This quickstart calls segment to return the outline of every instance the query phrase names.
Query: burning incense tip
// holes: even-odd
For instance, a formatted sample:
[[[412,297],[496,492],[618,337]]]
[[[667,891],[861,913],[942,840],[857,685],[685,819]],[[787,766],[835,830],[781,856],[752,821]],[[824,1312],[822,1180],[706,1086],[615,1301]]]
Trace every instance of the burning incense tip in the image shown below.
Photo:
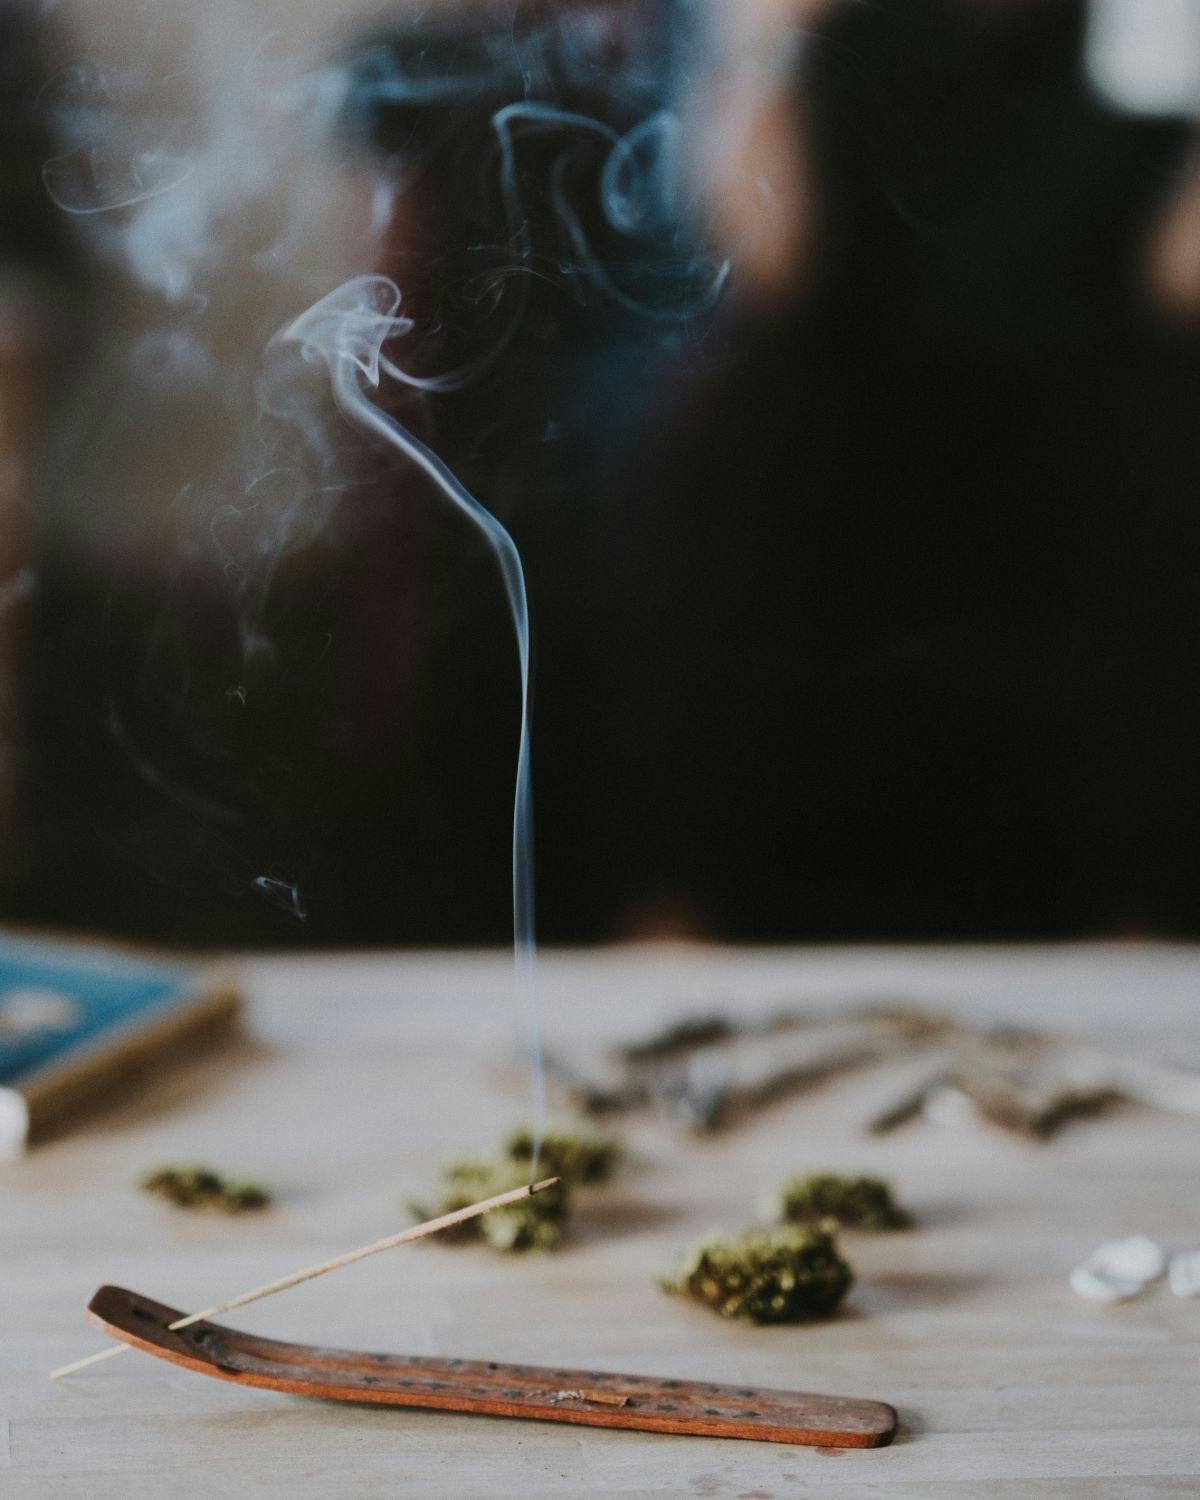
[[[169,1325],[171,1331],[175,1331],[285,1290],[378,1253],[449,1228],[494,1209],[513,1203],[556,1185],[562,1180],[556,1176],[484,1200],[412,1227],[394,1235],[238,1295],[204,1310],[184,1317]],[[50,1372],[50,1379],[59,1379],[126,1351],[134,1345],[120,1343]]]

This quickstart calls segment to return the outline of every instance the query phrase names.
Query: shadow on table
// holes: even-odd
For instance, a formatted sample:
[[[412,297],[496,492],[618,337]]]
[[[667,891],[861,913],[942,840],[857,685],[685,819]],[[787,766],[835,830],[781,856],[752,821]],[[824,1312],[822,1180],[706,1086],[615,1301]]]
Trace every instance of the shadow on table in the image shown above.
[[[974,1296],[994,1285],[994,1278],[979,1273],[889,1272],[864,1273],[856,1291],[858,1300],[867,1305],[859,1310],[864,1317],[895,1308],[906,1311],[946,1306]],[[847,1315],[854,1315],[855,1309],[850,1309]]]
[[[573,1241],[623,1238],[652,1231],[682,1217],[683,1210],[678,1207],[649,1200],[596,1198],[585,1192],[574,1197],[572,1211]]]
[[[184,1053],[150,1059],[145,1065],[130,1069],[108,1092],[82,1100],[80,1107],[55,1115],[37,1135],[34,1148],[81,1130],[100,1130],[111,1133],[136,1127],[186,1107],[201,1098],[211,1101],[249,1069],[260,1069],[276,1050],[238,1024],[234,1025],[207,1041],[202,1052],[194,1056]]]

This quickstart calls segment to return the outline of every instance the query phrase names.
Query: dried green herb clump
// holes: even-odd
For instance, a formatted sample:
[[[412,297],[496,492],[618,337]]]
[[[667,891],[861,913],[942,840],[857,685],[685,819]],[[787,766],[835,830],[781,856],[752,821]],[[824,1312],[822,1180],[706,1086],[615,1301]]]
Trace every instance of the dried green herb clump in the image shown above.
[[[663,1290],[697,1300],[721,1315],[757,1324],[785,1324],[811,1321],[831,1316],[853,1283],[853,1271],[840,1253],[833,1232],[822,1226],[751,1229],[734,1238],[705,1242],[693,1251],[676,1277],[660,1280]]]
[[[143,1190],[162,1196],[179,1207],[190,1209],[213,1209],[233,1214],[260,1209],[270,1205],[270,1196],[266,1189],[255,1183],[225,1178],[205,1167],[162,1167],[143,1178],[140,1184]]]
[[[595,1184],[608,1180],[621,1153],[617,1141],[589,1132],[562,1130],[548,1131],[542,1139],[538,1156],[538,1170],[540,1174],[561,1176],[571,1184]],[[511,1135],[505,1145],[505,1155],[512,1161],[527,1164],[533,1159],[535,1136],[530,1129],[522,1129]]]
[[[480,1239],[497,1251],[510,1253],[543,1252],[554,1248],[564,1235],[570,1198],[565,1182],[441,1232],[439,1239],[463,1242]],[[413,1204],[409,1207],[421,1220],[443,1215],[528,1184],[528,1174],[516,1163],[467,1160],[446,1167],[441,1195],[433,1207]]]
[[[776,1190],[772,1202],[773,1217],[787,1223],[817,1223],[830,1219],[844,1228],[880,1231],[904,1229],[912,1224],[912,1216],[895,1202],[890,1186],[883,1180],[871,1177],[844,1177],[832,1174],[815,1174],[785,1182]]]

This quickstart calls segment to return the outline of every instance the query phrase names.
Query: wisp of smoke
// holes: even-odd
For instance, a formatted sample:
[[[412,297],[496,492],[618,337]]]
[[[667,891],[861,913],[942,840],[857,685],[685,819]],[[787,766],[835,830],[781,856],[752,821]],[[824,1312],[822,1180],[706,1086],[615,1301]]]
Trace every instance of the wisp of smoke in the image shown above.
[[[544,1084],[535,978],[536,943],[534,902],[530,741],[530,655],[528,598],[523,567],[516,545],[505,527],[467,490],[437,454],[369,398],[367,392],[380,386],[384,344],[411,331],[412,322],[400,314],[401,292],[386,276],[358,276],[324,297],[277,334],[272,346],[299,344],[303,358],[326,362],[335,400],[347,416],[416,465],[480,531],[496,558],[515,628],[520,676],[521,711],[513,821],[512,870],[514,941],[519,983],[526,1012],[534,1091],[535,1142],[531,1170],[536,1173],[544,1114]]]
[[[620,316],[683,328],[715,308],[729,271],[699,252],[685,199],[681,127],[661,61],[647,70],[637,48],[655,48],[690,8],[683,0],[640,0],[652,23],[616,66],[613,15],[605,5],[568,8],[558,19],[515,3],[467,43],[462,32],[422,35],[420,14],[402,46],[369,42],[280,80],[271,73],[267,35],[247,43],[245,8],[224,1],[192,16],[190,114],[154,79],[175,78],[169,70],[76,67],[60,79],[50,103],[63,148],[44,164],[44,187],[103,263],[122,266],[148,327],[130,345],[122,397],[130,412],[96,400],[111,428],[141,423],[130,395],[139,381],[204,399],[227,414],[232,467],[242,468],[239,499],[221,482],[205,529],[236,604],[244,656],[270,660],[275,649],[263,625],[265,602],[280,558],[295,535],[319,533],[346,488],[336,430],[299,373],[303,363],[325,365],[335,406],[369,438],[420,472],[476,528],[495,557],[516,634],[520,719],[512,832],[513,937],[534,1080],[533,1115],[539,1140],[544,1109],[535,979],[529,608],[522,560],[509,530],[378,396],[386,378],[418,402],[461,387],[496,365],[520,334],[532,281],[550,281],[576,302],[597,298]],[[235,381],[224,348],[230,336],[285,299],[303,306],[322,274],[321,236],[339,203],[309,157],[316,140],[332,162],[387,111],[443,110],[450,135],[483,115],[492,147],[481,159],[498,206],[493,241],[462,248],[480,253],[475,348],[448,369],[427,374],[399,357],[394,345],[421,332],[402,310],[401,290],[376,260],[410,171],[403,152],[378,153],[360,267],[266,339],[265,370]],[[249,888],[304,921],[306,907],[295,881],[269,873],[250,880]],[[59,466],[83,491],[98,449],[74,436],[87,425],[75,422]],[[191,476],[175,490],[177,508],[201,503]],[[147,764],[143,780],[159,791],[174,783]],[[243,223],[257,217],[272,227],[247,239]],[[248,527],[252,557],[228,539]],[[221,304],[228,284],[240,288],[236,307]],[[247,687],[237,682],[230,699],[245,704]],[[316,476],[294,451],[298,435]],[[585,107],[599,96],[608,118]]]

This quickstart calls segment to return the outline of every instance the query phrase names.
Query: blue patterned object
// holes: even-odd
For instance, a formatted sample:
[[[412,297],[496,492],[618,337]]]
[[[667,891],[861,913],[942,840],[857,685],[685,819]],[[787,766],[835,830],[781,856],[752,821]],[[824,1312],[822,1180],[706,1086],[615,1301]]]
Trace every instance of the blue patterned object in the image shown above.
[[[53,1066],[55,1062],[158,1019],[194,998],[191,986],[199,970],[188,964],[144,960],[99,947],[0,937],[0,1087],[18,1086],[25,1077]]]

